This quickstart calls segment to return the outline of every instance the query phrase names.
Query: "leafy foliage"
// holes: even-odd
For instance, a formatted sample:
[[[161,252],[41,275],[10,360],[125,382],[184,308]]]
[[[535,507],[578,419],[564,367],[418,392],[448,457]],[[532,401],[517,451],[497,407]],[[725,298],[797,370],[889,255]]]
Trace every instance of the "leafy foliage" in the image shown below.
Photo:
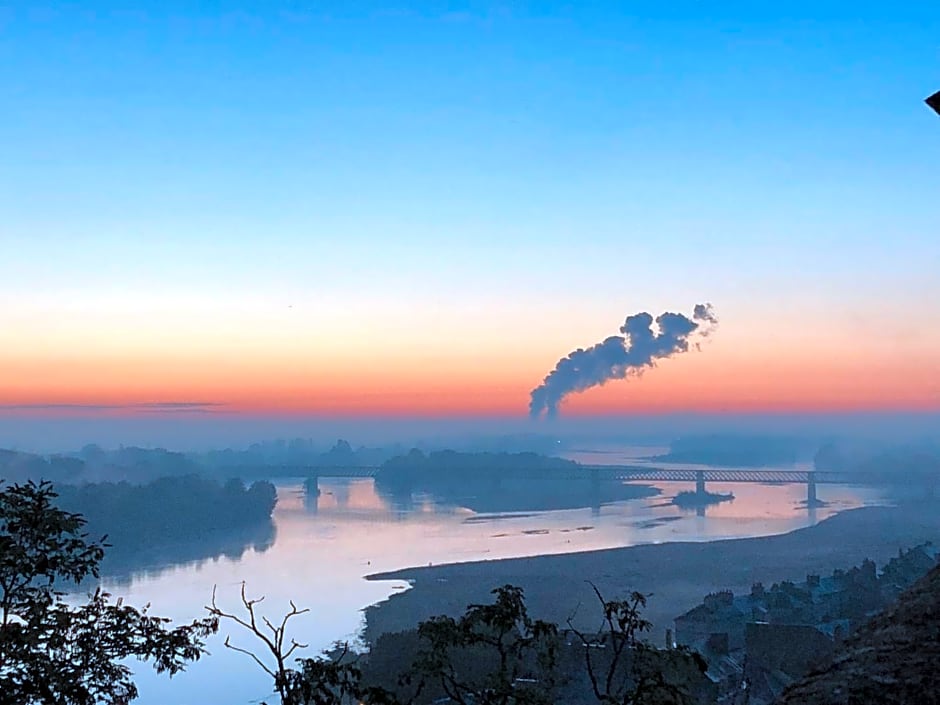
[[[129,667],[122,661],[129,657],[152,661],[157,672],[176,673],[204,653],[203,639],[217,630],[217,620],[212,617],[170,629],[169,620],[112,600],[110,594],[98,589],[79,607],[68,604],[61,586],[99,576],[98,567],[107,546],[103,541],[88,541],[83,516],[58,509],[52,502],[57,496],[48,482],[29,482],[0,489],[0,705],[93,705],[97,703],[126,703],[138,696]]]
[[[657,649],[642,641],[639,637],[651,628],[651,623],[640,615],[648,596],[635,591],[625,600],[605,600],[598,589],[592,585],[602,608],[603,617],[601,626],[595,634],[588,635],[572,628],[584,648],[584,660],[590,686],[598,702],[607,705],[688,705],[697,701],[697,695],[686,677],[690,673],[703,673],[707,666],[700,656],[682,648],[664,651]]]
[[[492,604],[469,606],[465,614],[457,620],[447,617],[436,617],[422,623],[418,629],[419,635],[427,644],[414,666],[414,676],[437,684],[449,699],[461,705],[498,705],[551,703],[558,641],[557,627],[553,624],[531,618],[526,607],[522,588],[506,585],[492,591],[496,598]],[[475,664],[474,670],[466,667],[471,661]]]
[[[461,617],[438,616],[420,623],[416,631],[385,636],[362,661],[344,645],[331,654],[308,659],[295,659],[298,667],[288,666],[289,657],[304,646],[286,637],[288,620],[305,612],[294,605],[280,622],[272,622],[258,614],[256,607],[264,598],[248,599],[242,591],[244,616],[223,612],[213,600],[209,613],[234,622],[253,633],[263,646],[262,656],[226,641],[226,645],[251,657],[271,678],[282,705],[344,705],[353,701],[366,705],[411,705],[446,702],[458,705],[547,705],[585,696],[605,705],[689,705],[702,702],[705,665],[701,658],[683,649],[659,650],[639,639],[651,624],[640,615],[647,597],[635,592],[626,600],[605,601],[598,591],[604,626],[594,635],[573,631],[581,643],[567,646],[556,625],[530,617],[522,589],[508,584],[492,591],[492,603],[470,605]],[[381,666],[372,662],[380,655]]]
[[[368,703],[372,705],[395,705],[394,699],[385,691],[379,688],[364,688],[361,683],[362,673],[355,658],[350,658],[349,647],[344,645],[337,655],[330,657],[298,659],[300,670],[291,669],[285,673],[286,697],[282,702],[286,705],[337,705],[353,701]]]

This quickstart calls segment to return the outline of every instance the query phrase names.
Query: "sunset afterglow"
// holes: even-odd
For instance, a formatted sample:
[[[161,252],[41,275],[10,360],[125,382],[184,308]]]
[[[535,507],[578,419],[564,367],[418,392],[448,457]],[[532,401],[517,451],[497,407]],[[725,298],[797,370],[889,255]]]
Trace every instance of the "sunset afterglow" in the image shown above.
[[[744,4],[735,23],[689,5],[676,23],[586,8],[552,21],[531,9],[492,15],[378,14],[335,8],[338,15],[286,14],[265,5],[245,14],[177,13],[157,4],[144,13],[6,12],[6,47],[22,60],[0,64],[7,96],[0,120],[5,155],[0,168],[3,257],[0,267],[0,406],[26,413],[174,413],[198,402],[206,414],[503,415],[526,417],[529,393],[565,354],[615,335],[627,316],[642,311],[688,313],[696,302],[712,301],[722,324],[700,351],[669,358],[639,378],[616,381],[565,400],[560,412],[571,415],[687,411],[939,410],[940,406],[939,245],[934,212],[940,144],[935,117],[918,103],[932,73],[928,19],[873,17],[870,24],[775,22]],[[97,38],[76,54],[68,39],[84,32]],[[217,40],[192,42],[193,31]]]

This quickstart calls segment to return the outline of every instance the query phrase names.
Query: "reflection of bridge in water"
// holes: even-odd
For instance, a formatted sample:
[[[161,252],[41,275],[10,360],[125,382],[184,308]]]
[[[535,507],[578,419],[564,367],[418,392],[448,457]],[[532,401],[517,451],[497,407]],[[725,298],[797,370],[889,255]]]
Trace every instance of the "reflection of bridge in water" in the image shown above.
[[[626,466],[584,466],[590,474],[596,473],[606,479],[614,479],[624,481],[642,481],[694,482],[696,494],[705,495],[706,482],[731,483],[790,484],[807,484],[807,503],[812,505],[817,503],[817,484],[843,484],[858,482],[859,478],[846,473],[810,470],[710,468],[686,469]]]
[[[705,496],[707,482],[736,484],[741,483],[782,484],[805,484],[807,488],[807,504],[812,505],[817,503],[817,484],[865,484],[865,479],[855,474],[828,471],[777,469],[695,468],[673,468],[638,466],[598,465],[581,465],[576,467],[560,469],[533,468],[529,471],[513,468],[512,475],[513,479],[536,480],[574,480],[631,482],[636,481],[685,482],[695,483],[695,493]],[[280,475],[288,474],[311,478],[373,478],[379,470],[378,466],[327,467],[323,466],[274,467]]]

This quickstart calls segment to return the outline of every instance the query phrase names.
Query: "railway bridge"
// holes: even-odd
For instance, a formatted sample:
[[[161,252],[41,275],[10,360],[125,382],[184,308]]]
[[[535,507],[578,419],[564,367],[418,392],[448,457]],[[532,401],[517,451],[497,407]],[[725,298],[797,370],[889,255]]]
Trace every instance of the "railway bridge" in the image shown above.
[[[588,480],[599,483],[603,481],[634,482],[694,482],[695,492],[705,495],[707,482],[730,483],[791,484],[805,484],[807,488],[807,505],[818,505],[817,485],[846,483],[864,481],[857,476],[839,472],[789,469],[692,468],[676,468],[628,465],[580,465],[569,468],[559,469],[534,468],[528,471],[513,468],[513,477],[528,480],[548,479],[553,480]],[[279,474],[315,478],[374,478],[380,466],[285,466],[276,468]]]
[[[634,466],[589,465],[584,467],[592,476],[596,474],[597,479],[614,479],[624,481],[649,481],[694,482],[696,494],[706,494],[706,482],[778,484],[805,484],[807,488],[807,505],[818,505],[817,484],[840,484],[859,481],[858,477],[845,473],[810,470],[770,469],[706,468],[673,468]]]

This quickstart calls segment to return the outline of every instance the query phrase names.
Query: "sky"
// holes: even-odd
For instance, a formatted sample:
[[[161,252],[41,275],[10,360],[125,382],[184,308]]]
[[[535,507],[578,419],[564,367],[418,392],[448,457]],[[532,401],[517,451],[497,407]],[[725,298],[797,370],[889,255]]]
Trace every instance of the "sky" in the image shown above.
[[[247,415],[344,417],[527,417],[529,394],[564,355],[616,335],[626,316],[642,311],[691,314],[694,304],[712,302],[721,323],[701,349],[667,359],[642,375],[571,396],[561,415],[940,411],[940,239],[937,235],[940,121],[922,102],[940,87],[940,3],[803,2],[363,3],[305,0],[250,2],[0,3],[0,424],[25,417]]]

